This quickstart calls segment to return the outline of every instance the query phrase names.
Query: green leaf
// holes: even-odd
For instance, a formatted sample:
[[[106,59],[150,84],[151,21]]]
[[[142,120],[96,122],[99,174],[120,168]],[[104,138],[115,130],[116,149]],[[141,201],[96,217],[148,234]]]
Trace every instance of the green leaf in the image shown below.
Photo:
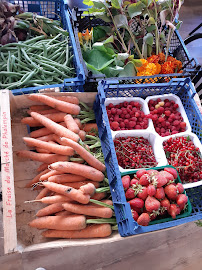
[[[101,28],[103,27],[97,26],[99,27],[94,27],[93,30],[93,42],[97,42],[99,40],[104,38],[105,36],[106,38],[106,33],[104,29]]]
[[[152,46],[148,45],[147,46],[147,57],[150,57],[152,52]]]
[[[186,140],[189,141],[191,140],[190,136],[187,136]]]
[[[106,22],[111,22],[111,18],[108,16],[107,16],[106,12],[96,12],[98,13],[93,13],[94,16],[99,18]]]
[[[93,1],[89,0],[83,0],[83,4],[87,5],[88,6],[93,6]]]
[[[114,42],[114,37],[112,36],[108,37],[103,43],[103,44],[112,43]]]
[[[112,56],[107,53],[106,52],[94,49],[91,50],[91,51],[85,54],[84,52],[83,54],[84,60],[90,65],[94,67],[97,71],[100,71],[111,64],[113,61],[114,63],[114,58],[112,58]]]
[[[148,7],[153,1],[154,0],[141,0],[141,1],[144,5]]]
[[[142,66],[142,62],[138,59],[133,59],[132,61],[135,66],[137,67],[141,67]]]
[[[101,42],[97,42],[95,43],[94,43],[92,47],[97,50],[102,51],[107,53],[107,51],[103,43]]]
[[[103,69],[102,68],[102,72],[107,76],[105,77],[116,77],[123,69],[124,71],[124,68],[119,66],[111,67],[109,66]]]
[[[105,9],[105,5],[109,7],[109,6],[105,1],[97,0],[91,0],[96,8],[103,8],[104,7]]]
[[[117,56],[118,61],[119,60],[123,60],[123,61],[127,59],[129,56],[129,54],[127,53],[118,53]]]
[[[115,9],[120,9],[121,2],[120,4],[121,1],[119,0],[111,0],[112,7],[117,8]]]
[[[134,3],[128,6],[128,13],[131,18],[131,19],[136,16],[141,15],[142,11],[145,7],[145,5],[140,1],[136,3]]]
[[[124,62],[120,60],[119,61],[116,57],[114,62],[116,66],[124,67],[122,66],[124,66]]]
[[[181,26],[183,22],[181,21],[179,21],[176,26],[176,30],[180,30],[179,29]]]
[[[150,24],[154,25],[156,23],[154,18],[152,17],[150,17],[148,21],[148,24]]]
[[[166,38],[164,33],[162,31],[160,35],[160,39],[163,45],[164,44],[166,43]]]
[[[149,45],[152,46],[153,44],[153,39],[154,39],[152,34],[151,33],[147,33],[147,34],[148,35],[144,36],[143,41],[144,42]]]
[[[114,20],[118,28],[126,28],[128,27],[128,23],[127,18],[125,15],[119,14],[118,16],[117,14],[114,18]]]
[[[155,30],[156,28],[156,26],[154,25],[150,25],[152,26],[146,26],[146,31],[149,33]]]
[[[131,62],[128,62],[125,66],[123,71],[120,72],[119,77],[132,77],[136,76],[136,72],[134,66],[135,65]]]

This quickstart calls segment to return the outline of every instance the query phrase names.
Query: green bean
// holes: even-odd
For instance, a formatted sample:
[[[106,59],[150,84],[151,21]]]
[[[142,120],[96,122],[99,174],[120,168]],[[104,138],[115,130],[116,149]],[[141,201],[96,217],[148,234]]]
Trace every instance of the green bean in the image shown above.
[[[32,64],[35,68],[39,68],[38,67],[29,57],[23,48],[21,48],[21,50],[26,60]]]
[[[41,65],[48,68],[48,69],[52,69],[53,70],[57,73],[65,77],[66,76],[68,76],[53,66],[50,65],[41,61],[41,62],[37,60],[35,61],[41,63]]]
[[[37,42],[35,41],[41,40],[45,38],[45,36],[38,36],[36,37],[23,42],[25,44],[32,44],[33,42],[33,44]]]
[[[19,82],[19,86],[23,85],[24,84],[32,78],[35,73],[36,75],[37,70],[33,70],[33,71],[28,74],[27,72],[24,76],[23,76]]]
[[[47,57],[47,48],[45,44],[43,44],[43,56],[46,57]]]
[[[60,33],[51,40],[47,43],[47,46],[51,44],[53,41],[57,41],[57,39],[61,36],[63,35]]]

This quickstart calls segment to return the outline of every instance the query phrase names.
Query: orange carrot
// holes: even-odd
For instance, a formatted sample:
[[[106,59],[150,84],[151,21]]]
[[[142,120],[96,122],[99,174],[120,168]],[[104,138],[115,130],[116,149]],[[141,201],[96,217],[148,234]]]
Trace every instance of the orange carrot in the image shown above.
[[[28,183],[27,183],[25,187],[30,187],[34,184],[38,182],[39,182],[39,180],[42,175],[47,173],[48,171],[49,173],[49,169],[46,169],[40,173],[36,176]]]
[[[48,142],[55,139],[53,137],[54,134],[53,133],[51,134],[39,137],[37,137],[37,140],[45,141]]]
[[[47,114],[60,113],[60,111],[55,109],[54,109],[50,108],[52,109],[42,110],[43,111],[39,110],[40,111],[35,110],[34,111],[30,110],[27,111],[28,114],[31,114],[31,112],[35,112],[39,113],[43,115]]]
[[[77,134],[78,134],[80,130],[77,124],[71,114],[67,114],[64,118],[64,122],[65,122],[67,128],[73,132]]]
[[[37,147],[36,146],[36,151],[39,153],[43,153],[50,154],[51,152],[52,151],[48,151],[48,150]],[[28,143],[27,145],[29,145]]]
[[[91,180],[100,182],[104,180],[104,174],[98,170],[92,167],[82,164],[78,164],[71,162],[57,162],[50,165],[50,167],[51,169],[60,171],[64,173],[71,173],[73,172],[74,174],[83,176]]]
[[[39,180],[41,181],[48,180],[49,177],[52,176],[61,174],[61,172],[54,170],[49,170],[49,172],[46,172],[48,173],[42,175]]]
[[[37,172],[40,172],[48,168],[48,164],[47,163],[43,163],[37,168]]]
[[[62,126],[56,123],[44,116],[34,112],[32,112],[31,115],[34,119],[40,122],[41,124],[45,126],[54,133],[62,137],[70,138],[71,139],[75,141],[79,141],[79,139],[80,139],[78,135]]]
[[[70,156],[74,155],[74,151],[71,147],[58,145],[47,142],[32,138],[27,137],[23,137],[24,142],[29,144],[29,145],[33,144],[32,145],[46,150],[50,152],[51,153],[53,153],[61,155],[66,155]]]
[[[68,197],[69,199],[74,200],[83,204],[85,204],[89,203],[90,197],[89,195],[85,195],[79,190],[72,188],[68,186],[63,185],[51,182],[42,182],[44,186],[53,191],[62,195],[64,195]],[[58,212],[61,210],[57,211]]]
[[[57,213],[55,213],[55,216],[63,216],[76,215],[68,211],[64,210],[62,211],[61,211]]]
[[[81,140],[84,141],[86,137],[86,132],[82,130],[80,130],[78,134]]]
[[[40,199],[36,199],[31,201],[25,201],[29,203],[34,202],[40,202],[46,204],[53,204],[62,202],[66,202],[67,200],[67,202],[71,201],[70,199],[63,195],[54,195],[50,196],[44,197]]]
[[[87,184],[82,186],[81,185],[80,190],[85,194],[87,194],[91,196],[91,197],[95,194],[96,190],[96,188],[94,184],[90,183]],[[97,183],[99,182],[94,182]]]
[[[83,126],[83,130],[89,134],[91,135],[95,135],[97,130],[98,133],[98,128],[96,123],[87,123]]]
[[[74,120],[77,124],[80,130],[81,128],[82,130],[82,125],[80,119],[76,118],[74,118]]]
[[[100,193],[96,193],[93,197],[92,195],[91,199],[98,200],[100,201],[101,200],[105,198],[106,197],[106,193],[104,192]]]
[[[62,101],[48,96],[37,94],[32,94],[27,97],[30,99],[30,100],[42,102],[47,105],[55,109],[57,109],[63,112],[68,113],[75,115],[78,115],[80,111],[80,106],[67,102]]]
[[[47,135],[52,134],[53,134],[53,132],[49,130],[49,129],[45,127],[46,128],[41,128],[31,132],[30,135],[30,137],[37,138],[37,140],[40,136],[40,138]],[[59,125],[61,125],[65,127],[66,127],[65,123],[63,122],[59,123]]]
[[[78,154],[91,166],[96,169],[102,171],[103,173],[106,169],[105,165],[97,159],[89,152],[79,144],[67,138],[61,138],[61,141],[65,143],[64,144],[74,149],[76,152]]]
[[[63,183],[63,185],[75,188],[75,189],[79,189],[83,186],[89,184],[87,183],[93,184],[97,189],[99,186],[99,182],[89,181],[91,180],[85,180],[87,181],[79,182],[73,182]],[[84,193],[87,194],[89,193]]]
[[[40,122],[38,118],[38,120],[33,118],[33,117],[26,117],[21,120],[21,123],[29,125],[30,127],[34,127],[43,126],[43,123]],[[64,118],[66,114],[61,112],[60,113],[56,113],[43,115],[45,117],[53,121],[54,122],[58,123],[64,121]],[[32,116],[32,114],[36,114],[36,112],[31,112],[30,115]],[[39,113],[37,113],[37,114],[43,116]]]
[[[90,225],[86,227],[86,228],[79,231],[67,231],[53,230],[49,230],[42,232],[42,234],[44,237],[51,238],[57,238],[76,239],[81,239],[98,238],[102,238],[110,236],[112,233],[111,225],[107,224],[96,224],[94,225]]]
[[[46,188],[43,188],[40,192],[35,199],[35,200],[39,200],[46,196],[49,192],[50,191]]]
[[[75,215],[71,215],[67,217],[61,216],[49,216],[41,217],[30,222],[29,225],[29,226],[40,229],[49,229],[68,230],[80,230],[85,228],[86,226],[86,220],[85,216],[81,215],[73,216]]]
[[[45,110],[52,109],[50,106],[44,105],[32,105],[31,107],[30,105],[30,110],[35,111],[41,111]]]
[[[61,205],[64,203],[60,202],[58,203],[54,203],[47,206],[39,210],[36,214],[37,217],[48,216],[57,212],[64,210],[64,207]]]
[[[53,96],[49,95],[51,97],[62,101],[69,102],[70,103],[79,105],[79,99],[77,97],[73,96],[57,96],[51,95]]]
[[[38,153],[31,151],[23,150],[16,153],[16,154],[18,157],[30,159],[35,160],[40,162],[49,163],[47,164],[53,163],[57,161],[62,161],[69,160],[69,157],[67,156],[55,154],[46,154]]]
[[[62,174],[58,175],[55,175],[48,178],[48,181],[50,182],[61,183],[59,184],[63,183],[74,182],[79,182],[87,180],[85,177],[77,175],[71,174]]]
[[[102,207],[89,205],[85,205],[77,204],[69,202],[65,202],[64,204],[63,202],[63,206],[65,210],[78,214],[83,214],[89,216],[93,216],[105,218],[111,218],[113,214],[113,212],[111,208],[106,207]]]

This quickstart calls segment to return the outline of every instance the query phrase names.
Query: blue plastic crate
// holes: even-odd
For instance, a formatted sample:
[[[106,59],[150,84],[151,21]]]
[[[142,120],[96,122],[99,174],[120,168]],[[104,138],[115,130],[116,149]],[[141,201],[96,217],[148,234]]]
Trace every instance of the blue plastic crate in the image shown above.
[[[27,93],[38,92],[38,90],[48,88],[59,87],[60,91],[83,92],[83,85],[85,81],[85,75],[83,67],[80,61],[77,49],[69,13],[67,9],[67,5],[65,0],[44,0],[40,1],[32,0],[31,1],[25,0],[8,0],[12,3],[18,4],[23,8],[25,12],[34,12],[39,15],[47,17],[47,18],[57,20],[61,18],[63,28],[69,32],[70,41],[69,44],[71,46],[72,54],[74,55],[73,60],[74,65],[76,72],[76,77],[70,78],[65,79],[63,84],[47,85],[11,90],[14,95],[20,95],[23,93]]]
[[[195,85],[200,80],[202,73],[202,69],[198,62],[195,58],[191,58],[186,47],[182,38],[177,30],[175,30],[172,36],[169,49],[169,54],[182,62],[183,70],[183,74],[178,73],[174,74],[159,74],[152,76],[140,76],[130,77],[110,78],[106,78],[105,74],[101,74],[97,75],[88,70],[83,58],[78,36],[78,32],[82,32],[88,28],[89,30],[93,27],[100,25],[110,25],[99,18],[95,18],[95,17],[89,14],[83,14],[85,9],[76,8],[72,10],[73,29],[74,31],[77,48],[82,65],[83,64],[86,80],[85,91],[92,91],[92,87],[96,91],[93,84],[94,83],[104,79],[108,80],[117,79],[121,83],[151,83],[154,81],[157,83],[164,83],[169,81],[173,78],[179,78],[190,77]],[[138,22],[135,27],[139,27]]]
[[[106,168],[110,186],[111,193],[115,211],[119,232],[121,236],[127,236],[142,233],[163,229],[192,221],[197,220],[202,218],[202,186],[195,188],[187,189],[186,191],[192,205],[192,214],[188,217],[179,219],[163,223],[152,225],[145,227],[137,224],[132,217],[130,205],[126,200],[120,174],[110,127],[107,114],[106,108],[104,104],[105,98],[114,97],[140,97],[145,98],[150,95],[173,93],[180,97],[183,104],[192,128],[192,130],[199,138],[202,143],[202,116],[193,98],[196,92],[189,78],[185,79],[174,79],[167,84],[163,84],[125,85],[118,84],[117,81],[100,81],[98,88],[98,92],[94,106],[99,135],[104,156]]]

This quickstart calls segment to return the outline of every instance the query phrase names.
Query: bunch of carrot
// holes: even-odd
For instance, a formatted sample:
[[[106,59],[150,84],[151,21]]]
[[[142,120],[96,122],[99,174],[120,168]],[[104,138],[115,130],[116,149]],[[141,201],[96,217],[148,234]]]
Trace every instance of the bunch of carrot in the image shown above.
[[[35,147],[35,151],[29,151],[25,150],[17,152],[17,156],[21,158],[27,158],[42,162],[37,170],[39,174],[25,186],[40,189],[41,189],[35,200],[28,202],[39,202],[49,205],[39,210],[36,214],[37,218],[29,223],[30,226],[40,229],[48,229],[41,234],[46,237],[59,238],[85,238],[104,237],[109,236],[112,232],[112,224],[116,224],[116,220],[114,217],[112,201],[106,198],[110,186],[100,187],[102,185],[108,181],[105,177],[105,166],[102,159],[101,146],[97,134],[97,127],[95,123],[86,123],[94,119],[93,111],[88,108],[84,103],[79,102],[78,98],[71,96],[49,96],[38,94],[32,94],[27,97],[31,100],[43,103],[42,105],[32,105],[28,111],[31,117],[26,117],[21,120],[22,123],[27,124],[31,127],[41,127],[30,133],[30,137],[24,137],[23,140],[29,147]],[[81,106],[85,109],[83,112]]]

